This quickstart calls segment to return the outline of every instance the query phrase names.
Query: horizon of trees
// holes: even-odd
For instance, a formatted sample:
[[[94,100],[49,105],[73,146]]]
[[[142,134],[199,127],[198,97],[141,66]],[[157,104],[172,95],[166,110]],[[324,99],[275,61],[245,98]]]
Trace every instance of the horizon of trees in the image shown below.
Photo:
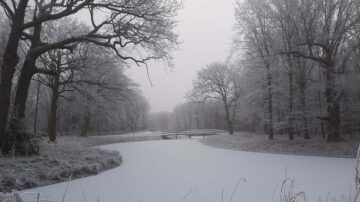
[[[246,130],[266,133],[271,140],[276,135],[287,135],[290,141],[301,135],[306,140],[319,135],[328,141],[341,141],[345,136],[352,137],[360,131],[360,120],[357,115],[360,111],[360,31],[360,0],[246,0],[237,2],[234,9],[236,22],[231,56],[220,64],[230,67],[234,66],[242,73],[238,75],[239,87],[239,92],[236,104],[230,106],[234,108],[233,119],[235,130]],[[208,81],[202,83],[212,91],[199,90],[199,76],[194,82],[191,98],[185,103],[179,105],[170,113],[153,115],[160,120],[172,120],[172,130],[176,129],[185,130],[191,129],[212,128],[228,129],[231,134],[231,127],[223,127],[230,117],[221,103],[216,101],[219,97],[214,96],[219,90]],[[223,81],[227,76],[221,76],[216,80],[221,87],[226,87]],[[216,119],[218,123],[204,124],[210,119]],[[197,73],[202,74],[214,63],[210,63],[207,67]],[[198,113],[199,109],[207,109],[214,113],[206,112]],[[201,117],[201,124],[197,125],[198,120],[194,117]],[[161,128],[163,124],[159,123],[156,127]],[[212,73],[214,78],[219,73]],[[209,102],[203,102],[206,98]]]
[[[199,71],[185,103],[177,105],[172,112],[149,114],[149,105],[134,82],[125,76],[124,69],[131,63],[145,66],[150,60],[162,60],[171,65],[171,53],[179,43],[174,30],[176,23],[175,17],[182,4],[174,0],[119,1],[81,0],[50,1],[45,0],[0,0],[0,55],[0,147],[3,154],[9,154],[15,148],[21,155],[26,147],[26,143],[34,134],[46,132],[50,141],[56,141],[57,134],[78,133],[83,136],[87,134],[120,131],[134,131],[148,128],[177,131],[206,128],[227,129],[231,135],[235,130],[263,131],[271,140],[276,135],[287,135],[290,141],[301,135],[306,140],[318,135],[330,141],[341,141],[345,135],[352,136],[360,131],[360,120],[357,115],[360,111],[360,34],[360,0],[251,0],[237,1],[234,8],[236,21],[231,55],[222,62],[214,61]],[[82,22],[75,16],[84,11],[88,22]]]

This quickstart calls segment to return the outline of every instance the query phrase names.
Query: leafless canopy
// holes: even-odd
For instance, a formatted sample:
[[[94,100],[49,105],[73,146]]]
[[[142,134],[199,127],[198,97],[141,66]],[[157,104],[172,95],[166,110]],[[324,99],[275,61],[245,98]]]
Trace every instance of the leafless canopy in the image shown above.
[[[30,3],[27,9],[27,19],[21,28],[23,31],[23,39],[31,40],[34,36],[32,34],[32,28],[47,22],[53,23],[68,16],[86,18],[87,29],[80,30],[76,33],[69,32],[67,37],[52,43],[44,43],[36,49],[32,50],[32,54],[36,54],[43,53],[50,50],[60,48],[73,48],[73,44],[79,42],[86,42],[91,43],[108,48],[115,52],[118,57],[124,60],[130,60],[134,62],[138,65],[143,64],[152,59],[164,59],[168,62],[170,58],[169,53],[178,45],[177,36],[173,31],[176,22],[174,18],[181,4],[174,0],[36,0]],[[10,20],[14,20],[17,4],[24,0],[0,0],[0,4]]]

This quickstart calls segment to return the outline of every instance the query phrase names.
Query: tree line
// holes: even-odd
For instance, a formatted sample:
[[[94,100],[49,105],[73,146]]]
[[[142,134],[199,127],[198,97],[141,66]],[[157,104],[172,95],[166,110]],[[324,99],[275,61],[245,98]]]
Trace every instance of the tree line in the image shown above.
[[[224,123],[231,134],[234,128],[238,130],[247,130],[266,133],[269,139],[273,139],[275,134],[286,135],[291,141],[297,136],[309,139],[315,136],[320,136],[329,141],[340,141],[345,137],[350,137],[359,132],[360,120],[357,115],[360,111],[360,64],[360,37],[359,33],[360,23],[360,0],[246,0],[235,3],[235,17],[236,21],[233,42],[230,56],[222,62],[211,63],[198,72],[193,84],[193,88],[188,96],[188,102],[181,105],[183,115],[188,113],[187,121],[196,122],[195,115],[200,104],[204,108],[210,107],[213,111],[221,110],[209,116],[202,112],[202,121],[209,119],[217,119],[221,121],[210,126],[201,124],[200,128],[224,128]],[[195,123],[184,128],[199,128]],[[178,113],[174,110],[171,117],[176,117]],[[221,119],[217,117],[221,114]]]
[[[175,0],[104,0],[0,0],[1,13],[1,40],[0,51],[1,55],[0,92],[0,146],[2,154],[8,154],[12,152],[23,154],[28,146],[26,142],[34,136],[29,131],[28,123],[34,119],[33,131],[38,132],[37,125],[42,126],[39,121],[48,116],[47,128],[49,135],[49,141],[56,141],[56,130],[65,130],[68,126],[61,123],[78,123],[83,122],[82,134],[86,134],[89,127],[98,118],[98,127],[107,125],[116,128],[137,130],[141,125],[138,120],[143,119],[148,107],[145,100],[132,82],[124,75],[123,70],[131,62],[139,66],[144,65],[151,60],[162,60],[170,64],[170,53],[178,45],[177,36],[173,31],[176,22],[174,18],[182,5]],[[126,120],[126,124],[118,124],[119,120]],[[29,111],[34,112],[34,116],[29,115]],[[113,120],[108,119],[113,116]]]

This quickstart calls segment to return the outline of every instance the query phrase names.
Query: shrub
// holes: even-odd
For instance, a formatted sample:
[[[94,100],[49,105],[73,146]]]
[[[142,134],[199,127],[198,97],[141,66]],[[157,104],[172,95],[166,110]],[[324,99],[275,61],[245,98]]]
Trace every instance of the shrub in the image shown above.
[[[1,151],[3,155],[29,156],[34,155],[38,155],[40,147],[39,146],[41,138],[41,137],[35,135],[31,133],[24,132],[17,130],[9,130],[5,132],[4,142],[1,148]]]

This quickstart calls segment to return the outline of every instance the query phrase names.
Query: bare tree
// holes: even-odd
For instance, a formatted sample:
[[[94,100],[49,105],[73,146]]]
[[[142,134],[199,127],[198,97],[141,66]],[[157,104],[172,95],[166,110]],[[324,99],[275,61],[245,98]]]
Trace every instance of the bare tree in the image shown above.
[[[161,1],[150,0],[144,1],[102,1],[90,0],[82,1],[78,0],[74,1],[36,1],[35,4],[28,4],[28,0],[20,0],[16,7],[9,6],[8,1],[0,1],[1,5],[5,10],[8,16],[13,22],[10,37],[8,41],[8,48],[4,55],[3,76],[0,86],[0,95],[3,99],[0,108],[0,134],[2,134],[6,125],[10,96],[11,82],[15,68],[18,61],[9,57],[17,58],[17,49],[20,39],[23,38],[30,41],[30,48],[26,56],[18,83],[18,89],[15,96],[12,124],[16,129],[24,116],[26,98],[32,75],[36,73],[47,73],[35,67],[36,59],[42,54],[48,51],[56,49],[66,49],[73,50],[76,43],[81,42],[91,43],[105,47],[115,52],[117,56],[123,60],[130,60],[139,65],[144,64],[149,60],[156,59],[169,59],[169,53],[177,43],[177,36],[172,32],[175,22],[173,18],[180,6],[176,1],[167,0]],[[52,22],[70,15],[85,9],[89,11],[91,24],[91,28],[59,40],[48,42],[43,41],[41,35],[44,23],[50,21]],[[32,20],[25,20],[25,13],[31,13]],[[104,16],[99,16],[100,9],[102,9],[101,13],[109,13]]]
[[[54,50],[42,55],[38,63],[38,67],[40,67],[53,73],[51,75],[39,76],[39,81],[51,89],[51,104],[49,118],[49,141],[55,142],[56,138],[56,126],[57,118],[58,102],[59,98],[70,99],[62,94],[74,90],[73,86],[80,82],[88,82],[95,85],[101,85],[104,84],[96,81],[91,81],[83,80],[79,78],[78,72],[82,71],[86,71],[86,69],[91,69],[90,65],[95,65],[96,62],[91,62],[96,59],[93,52],[91,54],[90,47],[85,46],[78,49],[75,54],[65,50]],[[96,54],[102,55],[100,52]]]
[[[92,131],[97,131],[99,135],[103,132],[125,131],[130,130],[127,124],[126,107],[134,108],[132,104],[129,107],[129,103],[134,103],[139,99],[137,96],[133,96],[137,91],[136,85],[129,79],[125,76],[119,64],[111,63],[101,65],[103,68],[93,67],[92,66],[91,71],[80,71],[80,79],[75,80],[70,87],[76,90],[72,92],[68,92],[68,96],[72,97],[71,102],[63,102],[63,108],[67,109],[72,108],[77,112],[72,112],[65,116],[61,117],[64,122],[67,117],[75,115],[79,117],[79,122],[81,132],[80,136],[86,136]],[[142,127],[140,121],[137,126]],[[137,110],[141,110],[141,107],[134,109]],[[142,117],[146,117],[146,115],[141,114]]]
[[[277,0],[273,0],[268,3],[272,5],[267,7],[271,8],[269,15],[271,19],[272,26],[275,28],[273,32],[277,36],[273,39],[277,50],[274,52],[286,52],[295,50],[302,51],[307,51],[306,47],[298,46],[298,42],[307,37],[301,30],[299,30],[296,22],[302,19],[301,13],[297,10],[299,6],[297,2],[293,1]],[[305,91],[307,84],[307,78],[315,63],[302,58],[295,57],[291,55],[281,55],[280,60],[285,64],[279,66],[284,66],[288,79],[288,94],[287,131],[290,139],[294,139],[295,127],[295,100],[296,88],[295,84],[297,84],[299,88],[299,94],[302,116],[302,124],[304,136],[305,139],[310,139],[308,128],[306,108],[306,96]]]
[[[240,81],[239,83],[240,74],[239,69],[220,63],[212,63],[204,69],[199,71],[197,78],[194,82],[192,92],[190,96],[191,99],[201,101],[205,101],[208,99],[216,99],[222,101],[225,112],[225,119],[227,123],[229,133],[233,134],[234,131],[233,126],[233,121],[234,117],[232,115],[233,111],[236,106],[236,103],[240,96]]]
[[[359,65],[359,34],[358,30],[360,23],[359,7],[360,1],[356,0],[336,0],[328,1],[324,0],[316,1],[312,0],[298,1],[272,0],[239,1],[236,11],[237,30],[234,42],[236,48],[242,52],[238,60],[245,62],[247,67],[247,74],[244,78],[246,82],[244,95],[241,101],[241,113],[250,116],[261,117],[259,112],[252,105],[257,106],[261,109],[267,110],[266,122],[274,122],[274,130],[281,134],[286,130],[291,140],[295,134],[303,134],[306,139],[310,138],[310,134],[323,133],[324,124],[328,125],[328,141],[336,141],[341,140],[340,129],[351,132],[355,123],[349,111],[351,105],[353,110],[357,109],[357,105],[348,96],[355,97],[354,86],[349,84],[359,73],[353,69]],[[241,120],[245,121],[246,116],[238,115]],[[258,101],[262,98],[266,98],[264,104]],[[256,67],[266,67],[261,71]],[[324,111],[328,113],[324,115],[318,114]],[[343,126],[352,127],[350,131]],[[342,125],[340,119],[346,120]],[[323,120],[318,125],[318,120]],[[271,129],[267,128],[270,134]],[[258,83],[263,83],[263,87]]]
[[[12,81],[15,70],[15,68],[19,61],[19,57],[17,53],[21,37],[22,32],[22,28],[24,21],[28,0],[20,0],[17,4],[13,4],[13,7],[11,7],[8,1],[1,0],[0,4],[8,17],[12,22],[10,30],[4,52],[2,56],[1,76],[0,83],[0,144],[1,148],[3,146],[4,138],[5,134],[4,134],[7,123],[9,111],[11,93]]]
[[[131,105],[135,107],[135,112],[140,112],[136,121],[140,120],[144,115],[142,106],[134,104],[133,100],[139,100],[136,103],[140,102],[139,98],[133,99],[129,91],[132,85],[127,78],[121,78],[124,76],[112,72],[112,68],[106,68],[106,66],[121,65],[114,63],[114,59],[106,50],[89,45],[81,45],[75,52],[71,53],[69,51],[59,50],[51,51],[41,56],[38,66],[55,73],[50,75],[41,76],[41,82],[50,88],[51,92],[51,104],[49,118],[49,141],[56,141],[56,128],[58,116],[58,101],[60,97],[70,101],[73,95],[73,91],[77,91],[81,94],[86,97],[86,102],[88,102],[84,110],[84,124],[82,130],[82,136],[86,135],[90,125],[91,113],[90,106],[95,103],[91,100],[95,100],[95,97],[101,95],[100,90],[104,92],[104,94],[100,96],[105,99],[113,97],[116,95],[117,99],[127,99],[132,100]],[[94,87],[97,89],[95,95],[92,91]],[[111,78],[111,73],[114,76],[118,76],[118,78]],[[138,123],[135,127],[137,130],[137,125],[141,125]]]
[[[326,90],[327,116],[319,116],[319,118],[328,122],[328,141],[338,141],[341,139],[340,132],[340,107],[339,105],[341,97],[338,92],[336,85],[336,74],[339,68],[347,62],[347,58],[341,58],[342,50],[347,44],[347,40],[353,33],[354,26],[360,25],[359,10],[360,1],[356,0],[335,0],[333,1],[305,1],[304,4],[297,7],[303,19],[298,27],[307,36],[303,38],[303,40],[298,42],[298,45],[307,47],[308,51],[294,50],[285,52],[286,54],[290,54],[295,57],[299,57],[311,60],[319,63],[325,72],[326,86]],[[351,55],[350,52],[346,52],[345,54]],[[350,48],[346,50],[352,51]]]
[[[249,57],[251,57],[259,61],[266,71],[266,75],[265,78],[267,95],[265,99],[267,103],[267,123],[266,128],[269,139],[273,139],[274,134],[273,115],[273,89],[272,66],[274,62],[274,57],[272,33],[273,28],[271,22],[271,18],[269,15],[269,7],[264,1],[260,0],[254,1],[246,1],[242,3],[238,2],[236,10],[237,30],[237,35],[235,38],[235,48],[246,49]]]

